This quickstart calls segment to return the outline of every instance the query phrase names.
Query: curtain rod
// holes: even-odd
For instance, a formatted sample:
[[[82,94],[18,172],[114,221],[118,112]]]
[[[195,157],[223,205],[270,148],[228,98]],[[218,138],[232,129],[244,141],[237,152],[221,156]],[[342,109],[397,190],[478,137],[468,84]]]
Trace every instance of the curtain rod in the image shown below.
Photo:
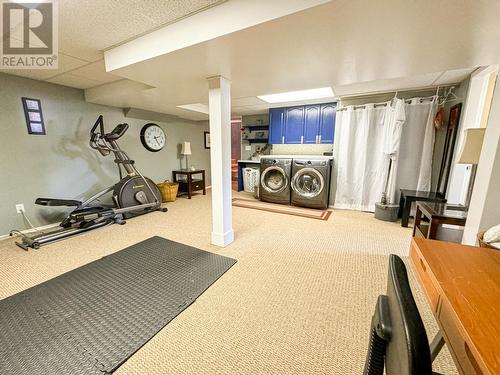
[[[377,91],[366,93],[361,94],[345,95],[339,95],[338,98],[342,100],[343,99],[353,99],[366,97],[373,96],[381,96],[391,94],[400,93],[415,92],[430,91],[438,89],[436,88],[443,89],[448,88],[454,86],[456,87],[460,85],[460,83],[454,83],[456,84],[451,84],[440,86],[442,85],[437,85],[424,87],[404,89],[400,90],[381,91]]]
[[[344,111],[348,109],[348,107],[352,107],[354,110],[361,109],[365,109],[368,104],[361,104],[363,105],[343,106],[337,109],[337,111]],[[379,103],[371,103],[375,109],[376,108],[382,106],[387,106],[392,100],[388,101]],[[423,97],[419,99],[419,102],[422,103],[425,101],[433,101],[436,96],[437,95],[435,95],[427,97]],[[405,103],[409,104],[416,98],[414,98],[403,99]]]

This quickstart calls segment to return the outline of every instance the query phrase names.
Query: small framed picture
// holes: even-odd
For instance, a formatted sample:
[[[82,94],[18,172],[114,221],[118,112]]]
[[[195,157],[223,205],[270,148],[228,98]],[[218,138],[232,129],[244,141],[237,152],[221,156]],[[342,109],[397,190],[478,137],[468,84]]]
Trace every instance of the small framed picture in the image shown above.
[[[41,114],[38,112],[34,112],[28,111],[29,118],[30,122],[41,122]]]
[[[204,132],[204,145],[205,149],[210,149],[210,144],[211,146],[210,139],[210,132]]]
[[[23,108],[27,127],[29,135],[44,135],[46,134],[43,116],[42,112],[41,103],[39,99],[34,99],[30,98],[22,97]]]

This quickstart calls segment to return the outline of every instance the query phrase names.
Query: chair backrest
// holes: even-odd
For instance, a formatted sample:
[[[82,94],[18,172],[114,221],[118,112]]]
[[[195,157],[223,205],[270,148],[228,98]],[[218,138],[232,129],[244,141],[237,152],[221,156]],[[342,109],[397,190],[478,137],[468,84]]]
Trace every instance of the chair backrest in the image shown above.
[[[370,375],[383,374],[384,366],[388,375],[423,375],[432,374],[432,368],[429,344],[423,323],[412,294],[409,283],[406,268],[400,257],[390,254],[387,291],[387,295],[379,296],[372,320],[370,342],[364,373]]]

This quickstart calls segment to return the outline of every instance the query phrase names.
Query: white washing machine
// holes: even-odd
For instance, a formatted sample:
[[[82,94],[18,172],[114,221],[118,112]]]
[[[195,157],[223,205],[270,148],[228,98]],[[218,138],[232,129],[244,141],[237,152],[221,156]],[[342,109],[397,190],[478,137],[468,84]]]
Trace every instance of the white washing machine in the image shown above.
[[[313,208],[324,209],[328,208],[329,200],[330,184],[332,165],[332,159],[328,157],[318,157],[313,159],[299,158],[293,159],[291,185],[291,204],[299,206]]]
[[[260,199],[267,202],[285,204],[290,204],[290,183],[292,160],[291,158],[277,158],[271,156],[271,157],[261,157],[260,174]]]

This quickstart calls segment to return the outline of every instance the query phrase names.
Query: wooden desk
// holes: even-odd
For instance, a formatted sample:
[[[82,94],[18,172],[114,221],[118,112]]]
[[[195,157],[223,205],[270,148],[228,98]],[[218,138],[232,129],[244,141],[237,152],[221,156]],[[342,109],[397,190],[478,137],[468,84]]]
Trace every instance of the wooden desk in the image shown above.
[[[500,251],[490,249],[466,246],[454,243],[418,238],[413,238],[410,252],[411,260],[440,328],[441,333],[451,353],[459,372],[463,374],[500,374]],[[434,340],[433,344],[439,348],[438,340]]]

